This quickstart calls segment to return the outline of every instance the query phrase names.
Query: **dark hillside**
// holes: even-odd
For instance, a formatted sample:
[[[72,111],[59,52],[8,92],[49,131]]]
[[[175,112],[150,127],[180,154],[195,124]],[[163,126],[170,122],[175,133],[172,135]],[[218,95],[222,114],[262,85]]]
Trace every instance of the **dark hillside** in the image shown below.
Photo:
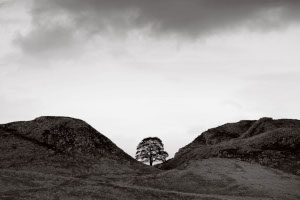
[[[181,149],[176,153],[175,157],[159,167],[163,169],[170,169],[175,168],[191,160],[204,159],[214,157],[235,159],[253,163],[257,163],[266,166],[282,170],[291,173],[299,175],[300,173],[300,121],[287,119],[274,120],[270,118],[263,118],[256,121],[242,121],[235,123],[231,123],[220,126],[216,128],[210,129],[199,136],[191,143]]]
[[[137,169],[146,167],[136,161],[122,150],[116,146],[113,142],[90,126],[84,121],[77,119],[65,117],[39,117],[32,121],[16,122],[0,125],[0,168],[29,168],[31,169],[44,167],[45,168],[55,168],[55,171],[65,171],[72,170],[83,171],[96,170],[107,164],[109,168],[109,164],[112,169],[113,165],[108,163],[124,165],[124,170],[126,167]]]

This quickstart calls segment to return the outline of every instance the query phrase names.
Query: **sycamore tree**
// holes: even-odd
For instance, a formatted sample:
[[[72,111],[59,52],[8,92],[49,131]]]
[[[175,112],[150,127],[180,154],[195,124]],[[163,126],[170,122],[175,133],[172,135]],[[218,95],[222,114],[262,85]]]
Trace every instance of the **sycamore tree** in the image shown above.
[[[162,142],[159,138],[155,137],[149,137],[142,140],[137,147],[136,158],[137,160],[142,162],[145,163],[149,163],[151,167],[155,161],[156,163],[157,161],[161,162],[165,162],[167,157],[168,157],[168,154],[165,150],[164,152],[164,147]]]

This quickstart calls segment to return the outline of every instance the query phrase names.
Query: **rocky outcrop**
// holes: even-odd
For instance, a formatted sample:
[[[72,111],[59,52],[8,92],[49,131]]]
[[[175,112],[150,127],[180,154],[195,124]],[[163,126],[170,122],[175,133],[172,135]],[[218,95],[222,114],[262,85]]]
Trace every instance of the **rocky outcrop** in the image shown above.
[[[274,120],[270,118],[263,118],[256,121],[242,121],[235,123],[226,124],[213,129],[210,129],[199,136],[190,144],[179,150],[173,158],[159,167],[163,169],[169,169],[177,167],[192,160],[203,159],[214,157],[234,159],[240,160],[252,163],[256,163],[285,171],[291,173],[299,175],[300,163],[300,121],[284,119],[280,120]]]
[[[253,136],[258,134],[264,131],[262,130],[266,128],[266,123],[272,121],[272,118],[262,118],[254,122],[250,128],[244,133],[239,137],[241,138],[245,138]]]

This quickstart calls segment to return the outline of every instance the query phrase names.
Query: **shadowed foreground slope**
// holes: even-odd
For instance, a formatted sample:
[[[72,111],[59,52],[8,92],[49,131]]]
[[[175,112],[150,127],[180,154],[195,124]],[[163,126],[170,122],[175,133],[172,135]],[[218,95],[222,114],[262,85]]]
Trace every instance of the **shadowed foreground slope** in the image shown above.
[[[184,192],[195,193],[221,195],[228,196],[227,199],[231,199],[231,196],[249,198],[264,198],[287,199],[298,199],[300,196],[300,177],[298,176],[282,172],[282,171],[260,166],[260,165],[230,159],[210,158],[211,159],[197,160],[192,160],[189,162],[181,165],[174,169],[165,171],[155,175],[146,175],[132,180],[131,183],[137,185],[158,188],[163,188],[167,190],[175,190]]]
[[[0,199],[106,199],[115,200],[164,199],[168,200],[179,199],[189,199],[226,200],[230,199],[235,200],[273,199],[298,200],[300,196],[300,178],[297,176],[270,169],[240,161],[225,159],[213,158],[198,162],[194,162],[176,169],[165,171],[145,174],[131,173],[92,173],[81,176],[61,176],[52,174],[13,170],[0,169]]]

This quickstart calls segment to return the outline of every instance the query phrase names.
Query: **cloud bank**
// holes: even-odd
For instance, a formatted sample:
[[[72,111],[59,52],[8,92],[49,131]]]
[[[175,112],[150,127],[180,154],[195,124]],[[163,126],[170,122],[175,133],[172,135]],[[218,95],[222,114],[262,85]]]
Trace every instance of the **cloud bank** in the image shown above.
[[[50,0],[34,0],[32,11],[32,20],[33,28],[28,34],[19,36],[16,41],[25,53],[35,53],[45,51],[54,51],[61,48],[73,48],[72,44],[78,42],[77,37],[83,37],[87,39],[104,34],[125,36],[132,31],[146,30],[150,35],[160,37],[169,37],[171,36],[189,38],[202,38],[211,35],[241,29],[260,31],[269,31],[284,28],[300,21],[300,1],[296,0],[190,0],[186,1],[182,0],[156,0],[152,1],[146,0]]]

